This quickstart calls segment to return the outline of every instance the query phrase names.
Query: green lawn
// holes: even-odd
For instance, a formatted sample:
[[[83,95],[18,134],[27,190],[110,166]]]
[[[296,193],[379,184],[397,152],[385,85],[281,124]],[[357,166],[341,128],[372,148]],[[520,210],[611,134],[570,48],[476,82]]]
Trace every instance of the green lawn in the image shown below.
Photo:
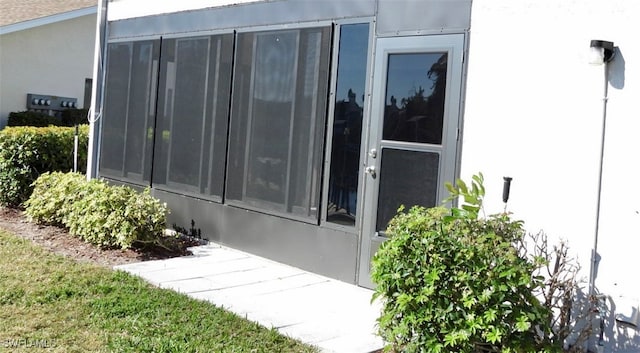
[[[114,271],[88,264],[82,264],[51,253],[25,240],[0,230],[0,352],[205,352],[316,352],[314,348],[280,335],[273,329],[267,329],[202,301],[194,300],[172,291],[156,288],[137,278],[120,271]]]

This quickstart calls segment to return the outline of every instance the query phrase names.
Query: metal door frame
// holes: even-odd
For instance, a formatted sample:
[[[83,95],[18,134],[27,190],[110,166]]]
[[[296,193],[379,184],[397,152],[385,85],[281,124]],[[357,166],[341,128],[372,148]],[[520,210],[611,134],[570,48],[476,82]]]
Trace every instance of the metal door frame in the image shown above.
[[[461,107],[463,80],[465,34],[444,34],[420,36],[376,38],[375,43],[375,51],[373,63],[373,84],[369,115],[368,132],[365,142],[367,147],[364,162],[363,171],[368,167],[373,167],[376,173],[379,174],[381,157],[381,146],[420,151],[430,150],[428,144],[423,148],[414,144],[382,140],[382,129],[384,117],[388,60],[390,54],[442,52],[448,52],[446,97],[444,114],[443,129],[438,178],[438,193],[435,200],[441,200],[446,196],[445,181],[454,181],[457,172],[458,156],[458,143],[462,111]],[[375,234],[379,186],[379,179],[365,170],[363,200],[363,206],[357,281],[360,286],[372,288],[374,284],[370,280],[370,261],[379,245],[384,241],[384,237]],[[370,152],[375,149],[375,153]]]

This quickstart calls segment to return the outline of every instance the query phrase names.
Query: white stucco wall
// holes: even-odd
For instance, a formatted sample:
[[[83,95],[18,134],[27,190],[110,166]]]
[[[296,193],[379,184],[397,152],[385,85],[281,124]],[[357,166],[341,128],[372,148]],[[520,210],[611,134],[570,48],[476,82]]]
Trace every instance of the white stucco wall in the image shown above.
[[[600,227],[597,249],[601,259],[595,284],[599,291],[612,297],[618,313],[628,314],[640,304],[640,204],[640,165],[635,161],[640,152],[640,46],[636,22],[640,16],[640,2],[632,0],[484,0],[473,2],[464,126],[461,175],[465,180],[478,171],[484,172],[487,189],[486,208],[489,214],[502,211],[502,176],[514,177],[508,209],[534,232],[542,229],[553,238],[565,238],[582,265],[586,288],[590,263],[590,253],[594,243],[599,158],[603,116],[604,66],[588,65],[589,44],[592,39],[612,40],[619,49],[609,68],[609,89]],[[640,352],[640,332],[616,325],[620,335],[616,343],[608,342],[605,351]],[[609,322],[609,330],[613,330],[614,322]]]
[[[26,97],[27,93],[43,94],[77,98],[79,107],[83,107],[85,79],[92,77],[96,19],[95,14],[1,35],[0,36],[0,128],[6,125],[6,120],[9,112],[26,110]]]

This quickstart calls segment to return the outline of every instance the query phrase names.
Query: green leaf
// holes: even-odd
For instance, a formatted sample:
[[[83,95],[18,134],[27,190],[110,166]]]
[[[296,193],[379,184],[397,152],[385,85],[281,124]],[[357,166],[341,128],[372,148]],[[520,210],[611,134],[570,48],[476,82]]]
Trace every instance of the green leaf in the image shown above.
[[[468,189],[466,184],[463,180],[459,179],[458,179],[456,183],[457,186],[460,191],[461,194],[468,194]]]
[[[465,205],[467,204],[463,205],[462,204],[462,209],[469,212],[469,213],[476,214],[477,214],[480,209],[480,207],[471,205]]]
[[[497,318],[497,310],[495,309],[487,309],[483,314],[483,318],[484,318],[486,323],[493,323]]]
[[[449,193],[454,194],[456,193],[456,189],[454,187],[452,183],[447,181],[446,183],[445,181],[445,187],[448,191]]]
[[[522,315],[518,317],[518,318],[515,325],[517,331],[520,332],[524,332],[530,329],[531,325],[526,315]]]
[[[494,344],[500,342],[502,338],[503,334],[501,330],[497,327],[493,327],[487,332],[486,337],[487,341]]]

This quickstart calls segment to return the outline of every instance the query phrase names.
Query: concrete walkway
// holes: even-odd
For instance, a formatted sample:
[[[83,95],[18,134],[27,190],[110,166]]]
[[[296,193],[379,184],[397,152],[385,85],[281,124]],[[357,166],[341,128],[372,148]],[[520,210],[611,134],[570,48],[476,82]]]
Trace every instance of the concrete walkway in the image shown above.
[[[372,291],[275,262],[246,253],[214,244],[191,248],[193,256],[116,266],[115,268],[140,276],[155,285],[172,289],[198,299],[205,300],[270,328],[275,327],[283,334],[316,346],[323,352],[366,353],[375,351],[383,346],[381,339],[375,335],[375,321],[380,311],[379,303],[370,304]]]

